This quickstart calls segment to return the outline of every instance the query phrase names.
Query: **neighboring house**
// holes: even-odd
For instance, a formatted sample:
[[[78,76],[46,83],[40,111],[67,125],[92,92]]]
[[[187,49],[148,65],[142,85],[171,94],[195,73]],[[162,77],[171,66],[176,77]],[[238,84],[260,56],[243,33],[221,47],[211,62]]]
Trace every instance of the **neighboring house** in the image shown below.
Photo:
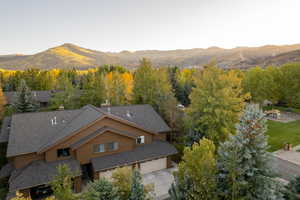
[[[46,91],[31,91],[33,99],[41,106],[39,107],[47,107],[49,104],[52,97],[54,96],[55,92],[50,90],[46,90]],[[9,105],[13,104],[16,100],[17,94],[17,92],[13,91],[9,92],[4,92],[5,98],[6,96],[7,104]]]
[[[170,156],[177,153],[176,149],[172,145],[166,141],[166,136],[170,131],[170,129],[160,116],[156,113],[152,107],[148,105],[136,105],[126,106],[104,107],[98,108],[91,105],[87,105],[77,110],[68,110],[44,112],[16,114],[9,118],[5,118],[0,138],[1,143],[7,142],[7,156],[9,163],[0,170],[0,178],[9,177],[9,191],[11,196],[17,191],[33,197],[48,184],[57,173],[57,166],[63,164],[67,164],[74,173],[76,177],[74,179],[74,190],[80,193],[82,184],[87,181],[104,177],[109,178],[114,168],[125,166],[131,166],[140,169],[142,174],[146,174],[155,171],[171,167],[171,163]]]

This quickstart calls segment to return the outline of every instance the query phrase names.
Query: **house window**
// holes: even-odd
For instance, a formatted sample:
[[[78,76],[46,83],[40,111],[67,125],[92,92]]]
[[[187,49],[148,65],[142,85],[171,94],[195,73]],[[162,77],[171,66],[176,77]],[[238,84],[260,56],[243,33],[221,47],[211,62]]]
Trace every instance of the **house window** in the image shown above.
[[[70,156],[70,148],[64,148],[62,149],[58,149],[57,152],[57,157],[66,157]]]
[[[94,146],[94,153],[98,153],[105,152],[105,145],[103,144],[97,144],[95,145]]]
[[[136,139],[136,143],[139,144],[144,144],[145,142],[145,136],[140,136]]]
[[[118,142],[111,142],[107,144],[108,150],[111,151],[117,150],[119,145],[118,146]]]

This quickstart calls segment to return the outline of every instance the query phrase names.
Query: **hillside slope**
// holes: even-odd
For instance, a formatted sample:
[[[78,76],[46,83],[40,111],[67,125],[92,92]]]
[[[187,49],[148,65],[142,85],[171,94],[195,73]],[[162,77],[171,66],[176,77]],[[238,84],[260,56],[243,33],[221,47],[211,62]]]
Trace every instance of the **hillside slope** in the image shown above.
[[[133,52],[125,51],[114,53],[97,51],[84,48],[68,43],[57,47],[51,48],[45,51],[32,55],[14,55],[0,56],[0,68],[9,69],[24,69],[34,67],[43,69],[76,67],[81,69],[98,66],[105,64],[119,64],[130,68],[138,66],[140,59],[144,57],[148,58],[157,66],[162,66],[175,65],[181,67],[202,66],[213,60],[217,61],[218,65],[224,68],[247,68],[258,65],[264,66],[272,64],[277,65],[289,62],[300,61],[300,44],[279,46],[270,45],[259,47],[239,47],[231,49],[225,49],[214,47],[203,49],[199,48],[195,49],[171,50],[167,51],[152,50],[138,51]]]

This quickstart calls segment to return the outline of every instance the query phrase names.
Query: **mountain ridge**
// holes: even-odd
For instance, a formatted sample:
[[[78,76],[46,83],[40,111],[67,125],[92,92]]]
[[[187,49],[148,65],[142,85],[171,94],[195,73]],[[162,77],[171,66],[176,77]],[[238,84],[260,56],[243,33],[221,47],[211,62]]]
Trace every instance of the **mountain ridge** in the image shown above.
[[[115,65],[122,65],[128,68],[133,68],[137,67],[141,58],[145,57],[151,60],[155,66],[166,66],[175,65],[181,67],[201,67],[214,59],[221,68],[247,68],[259,65],[263,66],[270,65],[280,65],[289,62],[296,62],[300,61],[300,44],[286,45],[266,45],[258,47],[236,47],[231,49],[227,49],[214,46],[207,48],[180,49],[172,50],[150,50],[128,51],[126,50],[118,52],[104,52],[81,47],[77,45],[69,43],[64,43],[62,45],[50,48],[44,51],[30,55],[15,54],[7,55],[0,55],[0,68],[18,70],[16,69],[37,68],[43,69],[62,68],[73,68],[84,69],[99,66],[106,64]]]

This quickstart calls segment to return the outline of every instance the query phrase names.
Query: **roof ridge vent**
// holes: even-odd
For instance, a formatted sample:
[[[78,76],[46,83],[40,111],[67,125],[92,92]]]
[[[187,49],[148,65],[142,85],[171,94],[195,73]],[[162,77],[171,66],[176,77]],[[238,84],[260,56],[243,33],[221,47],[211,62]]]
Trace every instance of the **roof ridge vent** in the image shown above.
[[[132,113],[128,110],[126,110],[126,115],[128,118],[132,118]]]
[[[57,119],[55,115],[54,118],[51,119],[51,124],[53,125],[57,125]]]
[[[111,113],[111,108],[109,107],[108,106],[107,111],[110,115]]]

